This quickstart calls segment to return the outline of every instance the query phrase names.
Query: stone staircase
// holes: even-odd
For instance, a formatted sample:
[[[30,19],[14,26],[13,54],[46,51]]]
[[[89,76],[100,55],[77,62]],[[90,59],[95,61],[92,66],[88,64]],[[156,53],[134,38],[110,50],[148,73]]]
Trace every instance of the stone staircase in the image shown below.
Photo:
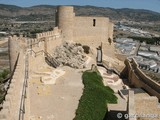
[[[45,62],[46,60],[47,64],[55,68],[58,68],[56,67],[60,66],[60,62],[59,64],[58,61],[52,57],[49,53],[45,53],[46,57],[45,58]]]

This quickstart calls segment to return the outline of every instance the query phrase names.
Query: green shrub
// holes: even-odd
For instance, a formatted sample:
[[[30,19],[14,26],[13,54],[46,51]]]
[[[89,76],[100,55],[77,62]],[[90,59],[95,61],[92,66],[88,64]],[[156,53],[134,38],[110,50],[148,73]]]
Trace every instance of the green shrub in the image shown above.
[[[80,99],[78,108],[76,112],[76,116],[75,116],[74,120],[103,120],[107,111],[107,103],[117,103],[117,98],[114,94],[114,92],[110,87],[106,86],[105,87],[102,81],[102,78],[98,72],[92,71],[86,71],[83,73],[82,80],[83,78],[84,89],[83,94]]]
[[[0,73],[0,82],[4,79],[6,79],[7,78],[9,74],[9,70],[5,69],[4,68],[3,72]]]
[[[85,53],[88,54],[89,54],[90,47],[86,45],[81,46],[83,47]]]

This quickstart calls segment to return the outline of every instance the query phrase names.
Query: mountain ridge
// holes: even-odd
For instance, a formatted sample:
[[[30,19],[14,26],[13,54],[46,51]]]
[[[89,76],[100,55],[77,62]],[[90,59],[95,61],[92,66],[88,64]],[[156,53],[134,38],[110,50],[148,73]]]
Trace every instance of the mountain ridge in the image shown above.
[[[124,19],[136,21],[160,21],[160,13],[149,10],[142,9],[138,9],[124,8],[118,9],[106,7],[98,7],[89,5],[83,6],[74,5],[76,15],[91,16],[102,16],[111,18],[113,20],[120,20]],[[24,15],[25,16],[25,20],[27,20],[27,16],[29,21],[31,17],[35,15],[36,16],[35,19],[36,21],[36,17],[40,18],[44,16],[47,16],[46,19],[47,20],[55,17],[55,10],[57,5],[37,5],[29,7],[21,7],[14,5],[12,5],[0,4],[0,19],[3,20],[3,18],[10,20],[9,19],[23,20]],[[45,19],[44,17],[43,19]],[[34,21],[34,18],[33,19]]]

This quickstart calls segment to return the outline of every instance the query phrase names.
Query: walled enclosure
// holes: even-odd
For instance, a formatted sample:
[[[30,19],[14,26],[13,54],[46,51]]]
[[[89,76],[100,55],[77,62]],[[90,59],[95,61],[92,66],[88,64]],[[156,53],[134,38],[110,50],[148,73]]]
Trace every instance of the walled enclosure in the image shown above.
[[[2,104],[2,109],[0,112],[0,119],[11,120],[16,120],[21,119],[28,120],[29,114],[29,101],[29,97],[28,82],[27,80],[31,73],[37,70],[38,66],[45,62],[44,56],[45,56],[44,52],[49,53],[53,52],[53,50],[56,46],[60,45],[62,41],[61,38],[61,30],[59,30],[56,26],[53,31],[46,32],[42,33],[38,33],[36,38],[33,39],[24,37],[21,35],[20,37],[14,36],[9,38],[9,48],[10,68],[13,75],[11,78],[11,82],[9,86],[9,88],[5,97],[5,99]],[[34,58],[38,58],[38,61]]]
[[[45,63],[45,57],[46,53],[51,54],[56,47],[60,45],[64,41],[71,41],[81,43],[90,46],[97,47],[103,43],[104,50],[106,48],[106,53],[109,51],[114,53],[114,47],[112,39],[113,33],[113,25],[108,18],[100,17],[76,17],[73,11],[73,7],[66,6],[62,6],[58,8],[56,20],[57,27],[54,28],[54,30],[37,34],[35,38],[27,38],[20,35],[19,37],[15,36],[11,36],[9,39],[9,50],[10,68],[13,75],[11,78],[11,82],[8,90],[4,100],[2,104],[2,109],[0,112],[0,120],[22,120],[20,119],[28,120],[29,114],[29,97],[28,82],[28,78],[30,78],[31,73],[35,72],[42,63]],[[109,37],[111,40],[111,46],[108,41]]]
[[[134,59],[133,58],[130,62],[127,58],[125,62],[126,66],[126,69],[124,74],[129,75],[127,76],[130,84],[135,86],[136,87],[142,88],[147,91],[150,95],[155,96],[159,99],[160,99],[160,84],[159,84],[143,73],[138,66],[138,65]]]
[[[21,37],[14,36],[9,38],[10,67],[13,72],[13,76],[11,78],[11,82],[4,101],[2,105],[2,109],[0,112],[0,120],[16,120],[20,119],[21,120],[24,116],[24,120],[28,120],[29,114],[29,108],[26,108],[29,106],[28,102],[29,97],[29,93],[27,80],[31,73],[37,70],[37,66],[40,66],[43,61],[44,63],[44,52],[51,53],[55,47],[59,45],[64,41],[73,41],[77,42],[94,47],[98,47],[102,41],[103,45],[103,50],[105,54],[110,55],[107,53],[112,52],[114,55],[114,47],[112,39],[113,31],[113,25],[108,18],[100,17],[76,17],[73,11],[73,7],[59,7],[57,13],[57,17],[56,21],[57,27],[55,27],[53,31],[43,32],[45,33],[39,33],[35,39],[28,38],[20,36]],[[131,84],[137,87],[142,87],[152,95],[157,96],[160,100],[160,85],[155,82],[144,74],[138,67],[138,65],[133,58],[133,61],[126,60],[125,62],[126,66],[126,70],[125,74],[128,74],[128,78]],[[111,38],[111,46],[107,39]],[[38,57],[38,61],[36,61],[35,57]]]
[[[109,18],[103,17],[95,17],[79,16],[75,16],[74,10],[73,7],[69,6],[60,6],[57,11],[56,14],[57,18],[56,19],[56,24],[58,27],[58,28],[62,30],[62,34],[63,40],[68,41],[72,41],[86,45],[96,48],[101,45],[102,42],[104,50],[104,53],[110,56],[114,57],[114,53],[113,34],[113,23],[109,21]],[[111,41],[111,45],[109,42],[109,37]]]

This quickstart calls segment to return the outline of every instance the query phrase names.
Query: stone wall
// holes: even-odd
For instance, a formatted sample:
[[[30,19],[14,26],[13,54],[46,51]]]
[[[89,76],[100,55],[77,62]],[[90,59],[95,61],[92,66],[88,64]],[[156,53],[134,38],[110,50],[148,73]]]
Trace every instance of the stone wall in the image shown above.
[[[28,41],[27,45],[30,51],[32,51],[33,56],[34,55],[34,51],[37,52],[42,50],[46,52],[51,53],[55,47],[61,44],[62,42],[62,36],[60,28],[59,30],[58,27],[56,27],[52,30],[54,31],[50,31],[36,34],[36,38],[34,39],[30,39],[30,38],[26,41]]]
[[[5,97],[5,99],[2,104],[2,110],[0,112],[0,119],[5,120],[3,119],[8,120],[18,120],[19,116],[20,108],[22,93],[24,78],[24,59],[23,54],[24,53],[20,52],[16,62],[17,62],[16,66],[15,66],[13,75],[11,79],[11,84],[10,82],[9,88]]]
[[[117,59],[119,59],[121,61],[125,61],[125,60],[127,57],[127,55],[116,53],[115,55]]]
[[[45,53],[50,54],[52,53],[54,49],[58,46],[64,41],[73,41],[85,44],[90,46],[97,47],[103,42],[104,47],[113,53],[110,54],[114,53],[112,37],[113,35],[113,24],[109,22],[109,18],[97,17],[75,17],[75,14],[73,10],[73,7],[67,7],[63,6],[65,7],[59,7],[58,11],[57,12],[57,23],[58,27],[55,27],[53,31],[50,31],[42,33],[38,33],[35,38],[29,38],[23,37],[21,34],[19,37],[15,36],[11,36],[9,39],[9,55],[11,72],[12,70],[14,73],[10,83],[8,91],[2,106],[3,109],[0,112],[0,119],[13,120],[18,120],[20,116],[21,118],[21,112],[23,115],[24,109],[21,109],[22,105],[27,106],[27,103],[25,103],[25,99],[27,96],[24,97],[24,92],[26,96],[28,93],[27,85],[26,84],[28,77],[26,79],[26,69],[29,76],[31,71],[33,71],[37,69],[43,63],[45,63],[44,60]],[[30,116],[27,114],[28,108],[24,108],[26,109],[24,116]],[[111,45],[108,41],[109,36],[111,39]],[[26,67],[26,60],[28,61],[28,65]],[[38,60],[33,58],[38,57]]]
[[[2,103],[2,108],[0,112],[0,119],[12,120],[16,120],[19,118],[18,114],[20,110],[21,99],[23,86],[24,78],[24,66],[25,68],[24,61],[24,56],[26,48],[26,44],[25,39],[27,39],[22,37],[24,36],[20,35],[18,38],[15,34],[14,36],[10,36],[9,39],[8,45],[9,51],[10,71],[11,76],[9,80],[8,79],[9,86],[8,84],[7,94],[5,95],[5,99]],[[22,74],[19,74],[20,73]]]
[[[134,59],[133,59],[130,61],[127,59],[125,62],[127,70],[126,69],[127,73],[124,74],[128,74],[128,79],[131,85],[134,85],[136,87],[140,87],[146,90],[150,95],[155,96],[159,99],[160,99],[160,84],[159,84],[152,79],[146,75],[139,69],[138,65]]]
[[[111,57],[114,57],[114,53],[113,34],[113,23],[108,19],[110,18],[102,17],[95,17],[79,16],[75,16],[74,9],[73,7],[67,6],[60,6],[59,8],[58,6],[57,15],[56,24],[58,28],[62,30],[62,37],[64,41],[72,41],[83,44],[84,45],[92,46],[95,49],[103,43],[104,53]],[[109,37],[111,41],[111,45],[109,42]]]
[[[23,47],[23,50],[25,48],[24,43],[25,42],[23,38],[22,40],[22,36],[18,37],[15,35],[14,36],[10,36],[9,39],[8,43],[9,55],[10,67],[10,71],[13,71],[16,60],[20,49]]]
[[[73,9],[75,9],[71,6],[59,6],[57,11],[56,16],[57,17],[56,20],[56,24],[59,28],[60,29],[62,30],[62,36],[65,41],[69,41],[73,40],[73,26],[75,14]]]
[[[9,88],[5,97],[5,99],[2,104],[2,109],[0,112],[0,119],[13,120],[18,120],[21,116],[21,118],[24,117],[24,119],[28,120],[28,113],[29,109],[27,109],[28,99],[26,99],[28,94],[27,83],[28,75],[26,78],[26,69],[30,75],[31,70],[36,70],[37,66],[39,66],[43,63],[45,63],[45,54],[43,53],[48,52],[46,53],[51,54],[56,46],[59,46],[62,42],[61,36],[61,32],[57,27],[52,31],[42,33],[38,33],[36,38],[28,38],[24,37],[21,35],[18,37],[14,35],[14,36],[9,37],[9,49],[10,65],[11,71],[13,74],[10,81]],[[38,57],[38,61],[34,59],[36,57]],[[28,61],[28,65],[26,65],[26,60]],[[25,110],[27,111],[22,111]],[[25,112],[24,114],[22,113]]]
[[[88,45],[92,45],[94,47],[98,47],[101,43],[102,42],[106,42],[107,44],[108,40],[108,38],[109,34],[108,36],[109,26],[109,20],[108,18],[100,17],[75,17],[74,22],[73,35],[73,39],[75,40],[72,40],[78,42]],[[94,22],[95,20],[95,26],[93,26]]]
[[[29,72],[36,71],[38,67],[34,67],[37,66],[38,66],[42,64],[43,63],[45,63],[45,53],[49,54],[51,55],[56,47],[60,45],[61,45],[62,41],[61,31],[56,27],[53,31],[42,33],[37,34],[37,38],[35,39],[29,39],[28,41],[28,45],[29,49],[28,50],[30,54],[29,59],[30,68],[29,66]],[[39,59],[35,59],[35,57],[37,58]]]

